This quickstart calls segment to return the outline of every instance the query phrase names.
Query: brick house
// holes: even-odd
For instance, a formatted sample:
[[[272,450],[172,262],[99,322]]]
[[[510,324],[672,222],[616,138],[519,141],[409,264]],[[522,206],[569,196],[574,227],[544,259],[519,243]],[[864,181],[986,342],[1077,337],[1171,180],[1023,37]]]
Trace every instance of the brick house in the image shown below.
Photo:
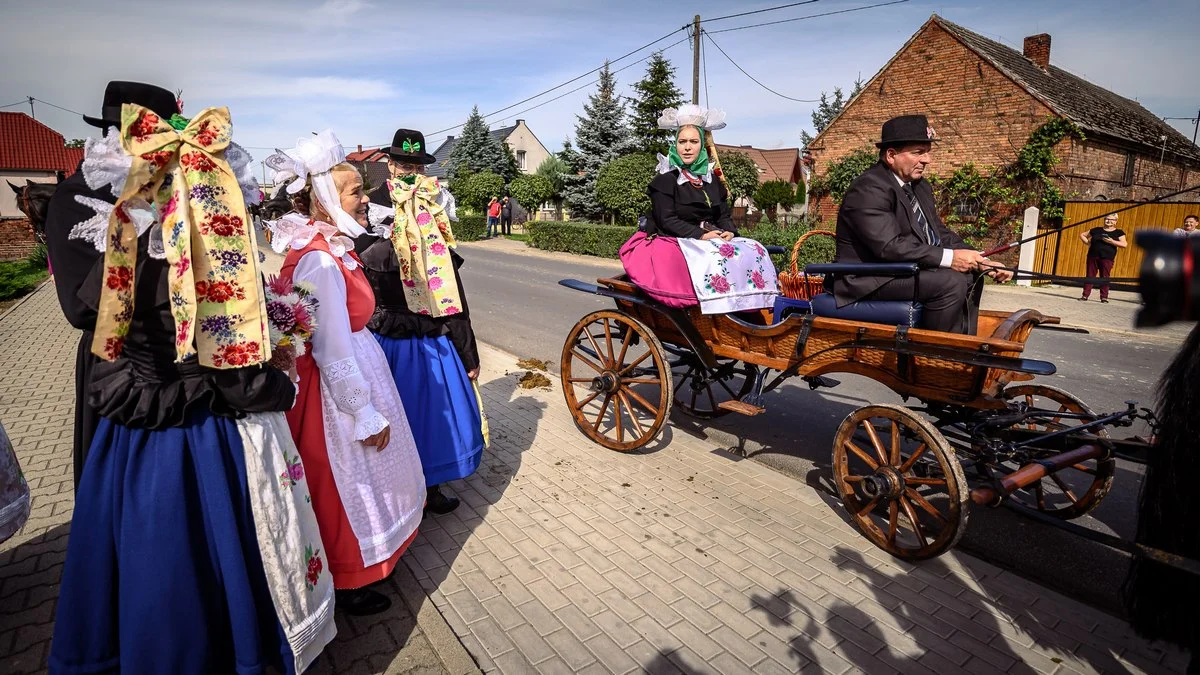
[[[56,183],[74,173],[83,157],[83,148],[65,148],[65,139],[61,134],[21,112],[0,112],[0,260],[23,259],[33,248],[35,240],[30,224],[18,207],[15,194],[6,184],[24,186],[28,180],[39,183]]]
[[[898,114],[927,114],[939,138],[931,171],[942,176],[967,163],[982,167],[999,167],[1013,162],[1033,131],[1053,117],[1067,118],[1082,129],[1086,140],[1065,139],[1055,148],[1062,161],[1056,168],[1059,185],[1072,199],[1139,202],[1195,184],[1200,178],[1200,148],[1141,105],[1050,64],[1050,35],[1042,34],[1025,38],[1021,52],[934,15],[918,30],[809,145],[818,177],[829,163],[863,147],[873,150],[883,121]],[[836,217],[837,205],[826,197],[817,208],[826,220]]]

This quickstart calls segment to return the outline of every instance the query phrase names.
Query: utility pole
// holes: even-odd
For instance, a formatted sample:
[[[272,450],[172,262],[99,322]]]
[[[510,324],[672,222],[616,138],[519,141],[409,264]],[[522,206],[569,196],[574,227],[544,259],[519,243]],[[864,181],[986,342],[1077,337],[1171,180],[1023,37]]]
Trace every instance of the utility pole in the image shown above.
[[[36,119],[34,108],[34,98],[31,96],[27,96],[28,102],[30,106],[31,112],[31,118]]]
[[[1193,137],[1193,145],[1197,145],[1197,137],[1200,132],[1200,110],[1198,110],[1197,115],[1195,122],[1195,127]]]
[[[692,103],[698,105],[699,101],[700,71],[701,57],[701,19],[700,15],[695,15],[693,22],[693,76]]]

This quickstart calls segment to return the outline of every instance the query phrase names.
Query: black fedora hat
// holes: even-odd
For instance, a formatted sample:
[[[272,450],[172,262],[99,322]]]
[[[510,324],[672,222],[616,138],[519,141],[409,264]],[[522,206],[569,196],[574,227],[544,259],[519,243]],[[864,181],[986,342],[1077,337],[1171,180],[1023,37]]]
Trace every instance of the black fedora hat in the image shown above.
[[[417,131],[409,129],[399,129],[395,132],[392,144],[387,151],[388,155],[394,160],[398,162],[425,165],[436,162],[436,158],[428,152],[423,134]]]
[[[934,130],[929,124],[925,115],[906,115],[893,118],[882,124],[881,139],[875,146],[881,148],[912,143],[930,143],[938,141]]]
[[[101,128],[120,125],[121,108],[124,103],[137,104],[149,109],[165,119],[169,118],[174,114],[180,112],[176,97],[172,92],[157,86],[143,83],[123,81],[110,81],[105,90],[100,117],[83,116],[84,121],[91,125]]]

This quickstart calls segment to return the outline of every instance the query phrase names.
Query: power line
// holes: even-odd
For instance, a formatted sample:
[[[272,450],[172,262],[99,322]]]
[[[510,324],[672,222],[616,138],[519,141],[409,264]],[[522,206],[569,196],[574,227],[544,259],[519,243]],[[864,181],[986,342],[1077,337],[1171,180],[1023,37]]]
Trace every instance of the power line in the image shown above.
[[[812,4],[820,0],[804,0],[804,1],[762,9],[722,16],[710,19],[702,19],[702,23],[708,23],[733,18],[782,9],[803,5]]]
[[[33,100],[58,109],[78,115],[83,116],[83,113],[76,111],[39,99],[35,97],[29,97]]]
[[[17,102],[1,106],[0,105],[0,109],[22,105],[26,105],[28,102],[28,98]]]
[[[819,101],[819,99],[810,100],[794,98],[783,94],[769,87],[751,75],[739,65],[719,46],[708,32],[702,30],[702,32],[715,47],[739,70],[750,79],[761,87],[774,94],[788,100],[797,102],[808,103],[814,103]]]
[[[748,29],[822,17],[899,4],[909,2],[909,0],[892,0],[894,1],[881,3],[860,7],[828,12],[781,20],[717,30],[705,33],[713,34]]]

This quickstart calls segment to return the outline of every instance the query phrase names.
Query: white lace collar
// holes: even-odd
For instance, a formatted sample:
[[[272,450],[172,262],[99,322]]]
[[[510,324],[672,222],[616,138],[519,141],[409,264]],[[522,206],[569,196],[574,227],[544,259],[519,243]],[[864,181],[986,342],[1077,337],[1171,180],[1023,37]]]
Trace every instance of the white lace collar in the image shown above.
[[[688,181],[686,173],[682,168],[672,166],[668,157],[661,154],[657,154],[658,162],[656,169],[657,173],[662,174],[678,169],[677,184],[682,184]],[[710,163],[708,172],[699,177],[706,183],[711,183],[713,175],[712,172],[712,163]]]
[[[289,213],[275,221],[267,221],[266,226],[271,230],[271,245],[276,254],[285,254],[288,249],[299,250],[309,245],[317,234],[322,234],[328,244],[331,253],[350,271],[357,269],[358,263],[350,253],[355,250],[353,241],[336,227],[325,222],[313,221],[305,216],[295,213]]]

